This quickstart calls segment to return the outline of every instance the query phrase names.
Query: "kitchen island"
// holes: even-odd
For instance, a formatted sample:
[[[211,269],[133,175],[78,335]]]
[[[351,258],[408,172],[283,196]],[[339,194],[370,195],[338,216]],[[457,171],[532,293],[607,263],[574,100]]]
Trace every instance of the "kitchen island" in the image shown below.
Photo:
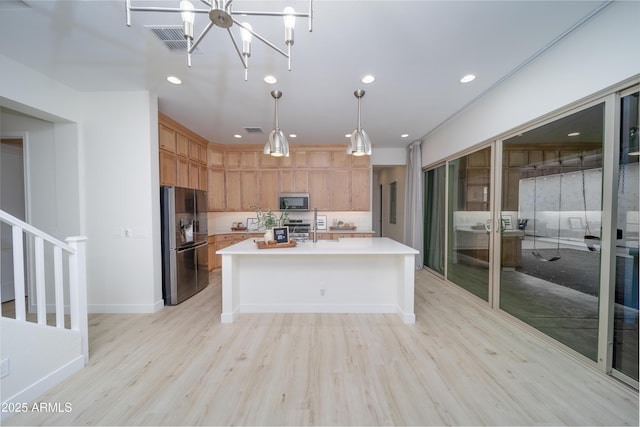
[[[350,238],[301,242],[292,248],[258,249],[255,240],[251,238],[218,251],[222,258],[222,323],[233,323],[241,313],[397,313],[406,324],[415,323],[414,304],[414,282],[416,250],[388,238]]]

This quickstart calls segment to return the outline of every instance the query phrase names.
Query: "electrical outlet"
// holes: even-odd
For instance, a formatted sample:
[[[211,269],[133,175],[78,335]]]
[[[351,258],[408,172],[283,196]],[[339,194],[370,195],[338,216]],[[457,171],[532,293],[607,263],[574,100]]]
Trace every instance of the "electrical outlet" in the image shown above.
[[[7,358],[0,360],[0,377],[3,378],[9,375],[9,359]]]

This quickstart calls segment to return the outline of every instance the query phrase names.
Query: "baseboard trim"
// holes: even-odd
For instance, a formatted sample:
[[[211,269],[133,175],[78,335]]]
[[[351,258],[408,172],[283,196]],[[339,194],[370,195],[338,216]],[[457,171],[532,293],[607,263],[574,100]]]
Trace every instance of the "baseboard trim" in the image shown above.
[[[82,369],[85,365],[84,355],[80,355],[61,367],[53,371],[47,375],[1,403],[3,407],[19,406],[27,402],[32,402],[47,392],[51,389],[77,372]],[[0,420],[7,419],[14,415],[14,412],[2,412]],[[28,403],[28,408],[32,407],[32,403]]]
[[[152,304],[88,304],[88,313],[126,314],[154,313],[160,311],[164,306],[164,302],[162,299]]]

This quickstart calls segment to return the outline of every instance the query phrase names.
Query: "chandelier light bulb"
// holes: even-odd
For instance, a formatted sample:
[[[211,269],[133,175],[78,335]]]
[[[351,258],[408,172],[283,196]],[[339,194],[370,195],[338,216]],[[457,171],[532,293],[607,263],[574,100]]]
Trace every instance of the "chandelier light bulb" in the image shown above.
[[[183,22],[193,25],[195,20],[195,13],[193,12],[194,8],[193,4],[187,0],[182,0],[180,3],[181,15]]]
[[[284,19],[285,28],[287,28],[294,29],[295,25],[295,10],[291,7],[289,6],[284,8],[283,13],[285,14]]]
[[[251,31],[253,30],[252,26],[248,23],[247,22],[243,22],[241,27],[240,25],[240,31],[241,37],[243,41],[244,42],[248,44],[251,43],[252,39],[252,35]]]

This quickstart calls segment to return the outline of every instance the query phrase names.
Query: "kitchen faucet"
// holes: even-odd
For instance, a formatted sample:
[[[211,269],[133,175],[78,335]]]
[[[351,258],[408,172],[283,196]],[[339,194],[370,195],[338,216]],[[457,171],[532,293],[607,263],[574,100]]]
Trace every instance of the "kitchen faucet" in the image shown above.
[[[317,208],[314,208],[313,230],[313,242],[316,243],[317,241]]]

